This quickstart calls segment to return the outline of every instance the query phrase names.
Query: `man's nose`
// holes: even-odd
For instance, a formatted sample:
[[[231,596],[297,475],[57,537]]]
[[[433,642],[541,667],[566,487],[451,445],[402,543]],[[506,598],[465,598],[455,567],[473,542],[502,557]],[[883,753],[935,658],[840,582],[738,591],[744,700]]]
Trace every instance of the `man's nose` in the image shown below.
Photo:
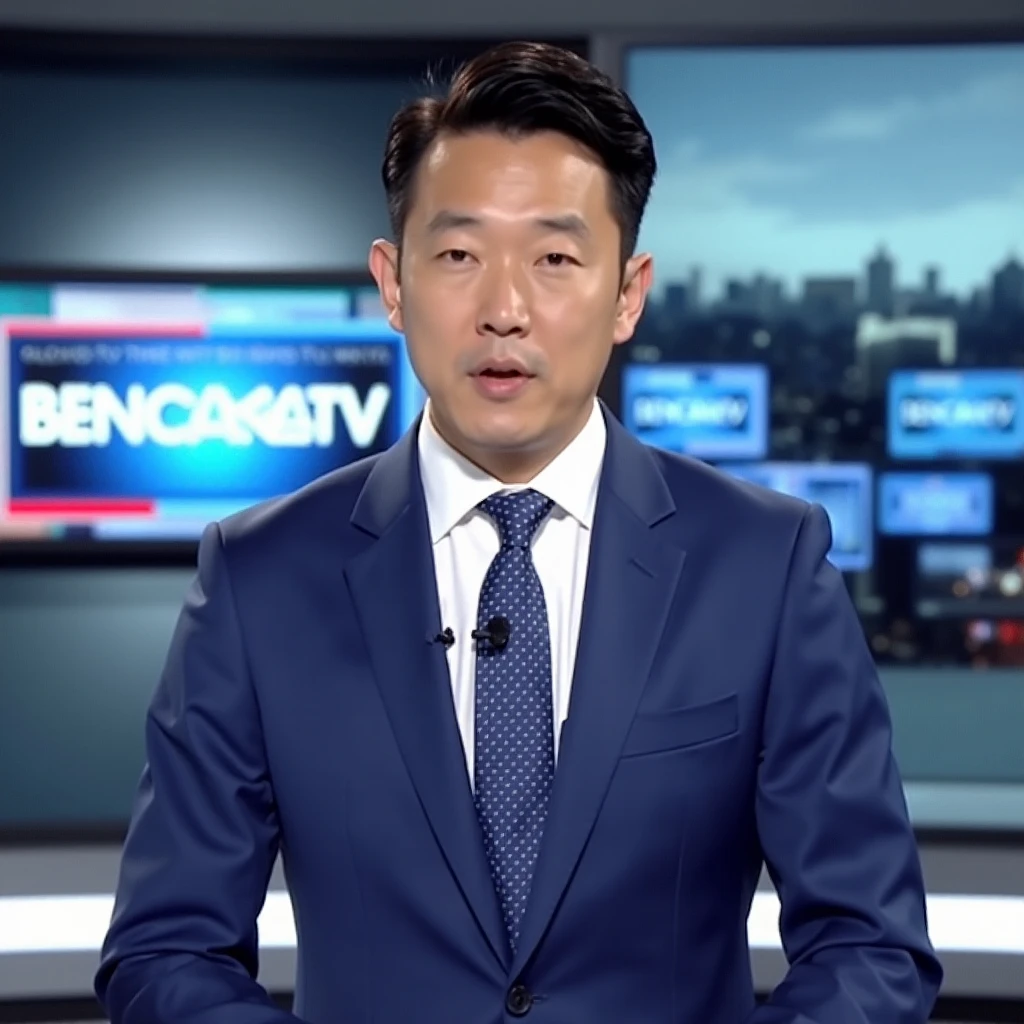
[[[520,271],[513,265],[507,263],[492,270],[487,276],[479,315],[478,328],[479,332],[503,336],[526,333],[530,327],[528,289]]]

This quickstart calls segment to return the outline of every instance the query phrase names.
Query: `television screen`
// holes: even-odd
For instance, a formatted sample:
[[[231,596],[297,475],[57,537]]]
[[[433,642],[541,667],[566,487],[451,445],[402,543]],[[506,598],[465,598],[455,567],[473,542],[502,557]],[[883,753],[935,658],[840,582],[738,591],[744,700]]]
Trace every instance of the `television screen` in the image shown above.
[[[873,556],[873,497],[871,468],[864,464],[788,463],[761,463],[750,465],[731,465],[723,467],[731,474],[769,489],[821,505],[829,517],[833,538],[829,559],[842,571],[863,571],[870,567]]]
[[[983,535],[991,532],[993,523],[994,489],[991,475],[984,473],[926,473],[892,472],[882,475],[879,482],[878,521],[881,533],[900,536],[932,536]]]
[[[975,535],[1009,551],[1024,519],[1024,196],[1024,132],[1007,132],[1006,125],[1024,123],[1024,43],[802,44],[796,45],[635,45],[624,50],[623,81],[655,138],[659,169],[637,246],[655,259],[655,284],[632,342],[616,348],[607,393],[637,436],[738,472],[737,455],[705,442],[742,434],[725,428],[742,421],[735,391],[722,403],[691,403],[671,385],[680,364],[750,373],[758,365],[767,384],[763,450],[747,461],[790,466],[788,485],[807,498],[806,466],[869,466],[874,485],[865,518],[842,521],[869,529],[873,538],[849,558],[833,550],[880,662],[921,665],[980,664],[966,624],[1010,613],[993,597],[991,615],[958,600],[944,617],[922,615],[921,545]],[[783,471],[773,468],[750,473],[766,486],[779,486]]]
[[[193,542],[207,523],[267,498],[291,492],[324,473],[389,446],[410,425],[422,406],[422,393],[409,365],[401,336],[389,328],[371,287],[281,284],[171,284],[156,282],[0,284],[0,381],[8,414],[0,422],[0,544],[46,541],[126,542]]]
[[[768,380],[765,366],[634,364],[626,369],[622,390],[623,423],[645,442],[674,451],[685,452],[703,459],[761,459],[767,452],[768,404]]]
[[[890,455],[896,459],[1021,459],[1024,455],[1024,370],[896,371],[889,377],[888,412],[888,445]]]
[[[1007,619],[1024,617],[1024,543],[1007,539],[978,543],[933,542],[922,544],[918,551],[917,594],[917,613],[924,618],[950,618],[955,619],[992,618]]]

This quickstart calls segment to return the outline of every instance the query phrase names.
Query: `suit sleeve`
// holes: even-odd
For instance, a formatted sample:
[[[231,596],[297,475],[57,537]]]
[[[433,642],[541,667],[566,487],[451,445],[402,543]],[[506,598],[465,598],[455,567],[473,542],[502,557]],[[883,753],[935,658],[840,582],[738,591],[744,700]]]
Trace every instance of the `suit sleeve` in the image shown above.
[[[248,670],[218,526],[206,530],[200,545],[197,574],[180,615],[162,676],[148,711],[145,731],[147,759],[123,852],[114,910],[95,982],[96,993],[113,1024],[294,1024],[296,1019],[276,1006],[258,983],[257,923],[279,845],[277,820],[265,754],[259,713]]]
[[[790,970],[766,1003],[755,1009],[749,1024],[923,1024],[929,1019],[943,975],[927,935],[924,885],[917,847],[891,748],[891,724],[887,703],[858,617],[838,571],[825,559],[832,542],[828,518],[819,506],[806,511],[794,549],[782,610],[765,717],[756,811],[761,846],[781,903],[780,931]]]

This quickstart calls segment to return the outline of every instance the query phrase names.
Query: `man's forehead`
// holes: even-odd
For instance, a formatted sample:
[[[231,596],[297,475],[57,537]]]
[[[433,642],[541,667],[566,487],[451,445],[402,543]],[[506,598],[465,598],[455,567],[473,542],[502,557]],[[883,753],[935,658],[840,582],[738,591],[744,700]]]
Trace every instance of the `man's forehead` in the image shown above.
[[[540,155],[571,154],[581,160],[599,165],[600,161],[596,154],[576,139],[553,130],[541,130],[530,132],[504,132],[497,129],[482,128],[468,131],[442,131],[431,142],[424,156],[424,164],[436,167],[464,156],[479,159],[482,154],[489,153],[502,159],[512,152],[530,154],[535,158]]]
[[[583,240],[591,236],[601,215],[607,216],[608,177],[603,167],[586,150],[557,135],[506,138],[495,133],[482,133],[445,137],[434,143],[413,183],[413,206],[418,208],[419,220],[431,234],[451,229],[480,227],[488,221],[513,220],[529,223],[539,230],[570,235]]]

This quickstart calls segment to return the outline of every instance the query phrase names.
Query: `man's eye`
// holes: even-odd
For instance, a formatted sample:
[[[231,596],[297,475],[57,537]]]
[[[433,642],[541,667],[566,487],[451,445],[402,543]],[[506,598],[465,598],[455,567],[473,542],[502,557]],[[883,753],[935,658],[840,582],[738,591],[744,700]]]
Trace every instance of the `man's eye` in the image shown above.
[[[565,266],[572,262],[571,257],[561,253],[549,253],[543,258],[543,262],[548,266],[553,267],[558,267]]]
[[[442,254],[443,258],[450,262],[461,263],[469,259],[470,254],[467,251],[459,249],[451,249],[453,250],[448,250]]]

